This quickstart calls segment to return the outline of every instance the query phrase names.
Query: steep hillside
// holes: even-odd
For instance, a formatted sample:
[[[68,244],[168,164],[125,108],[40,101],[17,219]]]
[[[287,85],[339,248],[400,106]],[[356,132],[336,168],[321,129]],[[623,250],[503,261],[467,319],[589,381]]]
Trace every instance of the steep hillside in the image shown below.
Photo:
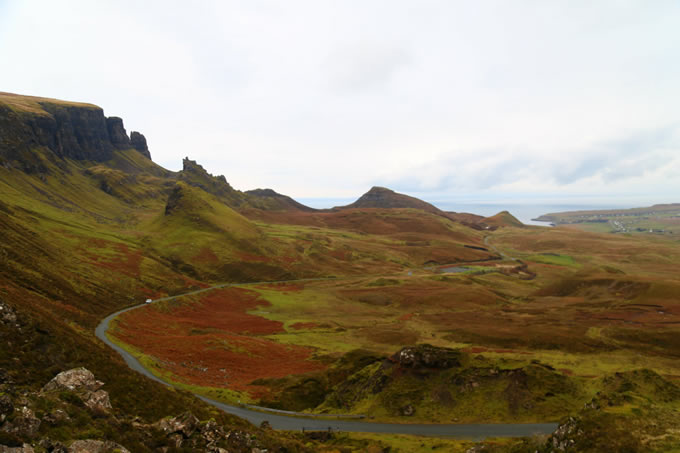
[[[278,433],[261,431],[242,421],[215,411],[189,394],[172,390],[129,370],[120,357],[96,340],[93,329],[105,315],[153,295],[181,291],[204,283],[191,278],[198,273],[171,259],[186,245],[205,237],[228,253],[250,251],[255,259],[268,252],[259,248],[260,229],[209,193],[177,180],[178,176],[152,163],[142,134],[127,135],[119,118],[105,118],[101,107],[4,93],[0,95],[0,238],[0,368],[0,449],[31,443],[41,451],[61,451],[77,439],[93,439],[89,448],[123,448],[143,452],[182,448],[194,451],[210,451],[218,446],[249,453],[254,448],[295,451],[318,451],[321,446],[311,439],[298,440]],[[92,386],[81,393],[67,391],[45,394],[39,392],[57,373],[84,366],[105,382],[106,397]],[[161,417],[177,417],[188,411],[183,419],[214,420],[212,435],[202,428],[182,433],[164,431]],[[285,273],[280,268],[243,266],[239,273],[221,272],[213,262],[217,277],[228,275],[235,280],[277,278]],[[234,257],[233,268],[241,263]],[[90,399],[96,393],[97,403]]]

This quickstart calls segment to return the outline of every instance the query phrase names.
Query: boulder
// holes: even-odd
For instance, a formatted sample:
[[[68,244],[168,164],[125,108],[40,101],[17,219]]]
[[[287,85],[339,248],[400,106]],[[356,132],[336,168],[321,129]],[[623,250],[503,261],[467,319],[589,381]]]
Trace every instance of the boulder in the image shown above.
[[[392,361],[396,362],[401,366],[407,368],[420,369],[424,368],[435,369],[447,369],[461,366],[460,360],[462,356],[461,352],[453,349],[436,347],[429,345],[417,345],[419,346],[406,347],[401,350],[392,357]]]
[[[176,433],[180,433],[185,438],[189,438],[196,430],[200,421],[189,412],[186,412],[178,417],[170,418],[165,418],[156,423],[156,427],[168,435]]]
[[[78,392],[96,392],[104,383],[95,379],[94,375],[90,371],[82,367],[62,372],[56,376],[43,387],[42,391],[46,392],[64,390],[68,390]]]
[[[56,409],[43,417],[43,422],[47,423],[54,426],[63,423],[70,421],[70,417],[64,410],[60,409]]]
[[[96,412],[108,412],[112,407],[110,401],[108,392],[99,389],[104,383],[95,379],[94,375],[88,370],[83,367],[61,372],[43,387],[42,392],[48,392],[68,390],[76,393],[88,408]]]
[[[87,439],[89,440],[78,440],[73,442],[67,449],[68,453],[131,453],[126,448],[112,441],[104,441]]]
[[[110,401],[108,392],[103,390],[99,390],[94,392],[89,393],[88,397],[84,400],[84,404],[90,409],[94,411],[103,412],[108,412],[112,407]]]
[[[415,409],[411,404],[409,404],[399,409],[402,416],[412,416],[414,415],[416,410]]]
[[[32,410],[24,406],[20,411],[19,415],[14,417],[13,421],[5,423],[2,427],[1,430],[21,437],[32,438],[37,435],[41,422],[41,420],[37,418]]]
[[[10,306],[1,301],[0,302],[0,322],[7,324],[16,324],[17,320],[17,316],[15,310]]]
[[[221,425],[217,424],[214,420],[210,420],[202,425],[200,429],[201,436],[208,446],[214,445],[221,440],[227,435]]]

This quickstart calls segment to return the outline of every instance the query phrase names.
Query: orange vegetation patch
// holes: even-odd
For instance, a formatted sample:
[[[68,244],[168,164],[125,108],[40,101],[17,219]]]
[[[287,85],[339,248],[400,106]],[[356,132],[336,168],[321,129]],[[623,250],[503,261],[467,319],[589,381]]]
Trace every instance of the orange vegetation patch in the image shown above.
[[[193,257],[193,260],[201,263],[202,264],[215,264],[219,263],[219,259],[215,253],[211,249],[207,247],[202,247],[198,254]]]
[[[309,329],[313,329],[319,327],[319,324],[314,322],[297,322],[299,323],[292,324],[290,327],[296,330]]]
[[[137,250],[131,251],[127,245],[123,244],[115,244],[114,247],[119,255],[110,260],[103,260],[98,256],[92,256],[92,263],[103,268],[130,276],[134,277],[138,277],[140,272],[140,268],[143,258],[141,250]]]
[[[406,321],[411,319],[414,315],[414,313],[407,313],[397,318],[401,321]]]
[[[326,366],[310,359],[314,349],[304,347],[284,345],[260,336],[284,331],[282,323],[246,313],[258,306],[269,305],[257,293],[239,288],[227,288],[206,293],[196,302],[169,309],[153,305],[141,308],[121,315],[115,336],[146,354],[157,358],[167,370],[173,373],[181,382],[210,387],[225,387],[250,393],[254,397],[261,397],[267,390],[250,384],[260,378],[277,378],[321,370]]]

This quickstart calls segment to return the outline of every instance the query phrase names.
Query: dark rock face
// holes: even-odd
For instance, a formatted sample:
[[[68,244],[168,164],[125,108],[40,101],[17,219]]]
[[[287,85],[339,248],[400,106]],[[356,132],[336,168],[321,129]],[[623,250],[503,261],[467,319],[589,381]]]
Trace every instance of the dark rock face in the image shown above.
[[[131,141],[127,134],[123,124],[123,120],[118,117],[108,117],[106,120],[108,133],[112,144],[115,148],[122,149],[126,149],[131,146],[130,141]]]
[[[143,155],[149,159],[151,158],[146,139],[144,135],[136,131],[132,131],[130,137],[130,145],[138,151]]]
[[[447,369],[461,366],[460,358],[462,353],[456,350],[425,345],[419,345],[417,346],[404,348],[392,357],[391,359],[403,367],[417,369],[421,368],[442,369]]]
[[[97,107],[70,105],[43,102],[39,104],[46,113],[41,114],[15,111],[0,103],[0,164],[6,168],[17,168],[29,174],[46,173],[47,169],[43,161],[47,159],[58,165],[60,159],[69,159],[100,162],[111,160],[116,149],[129,149],[132,144],[125,131],[122,120],[116,117],[106,118],[102,109]],[[135,141],[141,153],[149,157],[143,138],[140,133]]]

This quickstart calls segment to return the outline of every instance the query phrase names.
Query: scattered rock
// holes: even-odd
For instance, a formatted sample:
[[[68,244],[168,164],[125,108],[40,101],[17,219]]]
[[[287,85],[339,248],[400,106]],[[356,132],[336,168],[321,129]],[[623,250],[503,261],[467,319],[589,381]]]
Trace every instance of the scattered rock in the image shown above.
[[[204,439],[208,446],[212,446],[221,440],[225,438],[226,434],[224,430],[221,425],[217,424],[214,420],[210,420],[200,427],[201,437]]]
[[[17,316],[15,311],[12,307],[1,301],[0,302],[0,322],[10,325],[8,324],[14,325],[17,321]]]
[[[453,349],[436,347],[429,345],[420,345],[411,347],[405,347],[392,357],[392,360],[397,362],[400,366],[408,368],[414,368],[447,369],[461,366],[460,357],[461,359],[461,352]]]
[[[410,404],[409,404],[401,408],[400,409],[400,414],[403,416],[413,416],[415,413],[415,408]]]
[[[156,427],[168,435],[170,434],[179,433],[185,438],[189,438],[195,431],[199,424],[199,420],[189,412],[186,412],[178,417],[170,418],[165,418],[156,423]]]
[[[60,409],[56,409],[43,417],[43,422],[47,423],[54,426],[60,424],[70,421],[69,415],[64,411]]]
[[[38,445],[48,452],[53,453],[68,453],[67,449],[62,443],[57,441],[53,441],[48,438],[46,438],[39,441]]]
[[[41,422],[41,420],[36,417],[32,410],[25,406],[20,410],[20,415],[15,417],[11,422],[7,422],[2,426],[1,430],[19,436],[19,437],[32,438],[37,435]]]
[[[9,447],[2,445],[0,445],[0,453],[34,453],[34,450],[32,446],[28,444],[23,444],[23,446],[21,447]]]
[[[252,437],[249,433],[239,430],[232,430],[225,436],[229,446],[236,450],[242,450],[251,449],[255,447],[255,443]]]
[[[126,448],[114,442],[87,439],[89,440],[78,440],[73,442],[67,449],[68,453],[131,453]]]
[[[548,440],[548,444],[558,451],[568,451],[575,443],[574,438],[583,434],[582,430],[578,426],[578,420],[573,417],[569,417],[564,423],[560,424],[550,437]]]
[[[108,392],[103,390],[99,390],[95,392],[91,392],[87,398],[84,402],[86,406],[90,409],[94,411],[103,412],[108,412],[112,407],[110,401]]]
[[[270,423],[266,420],[265,420],[261,422],[260,427],[261,429],[266,430],[271,430],[272,428]]]
[[[14,410],[14,407],[11,398],[6,394],[2,394],[0,397],[0,425],[4,421],[6,417],[12,414]]]

